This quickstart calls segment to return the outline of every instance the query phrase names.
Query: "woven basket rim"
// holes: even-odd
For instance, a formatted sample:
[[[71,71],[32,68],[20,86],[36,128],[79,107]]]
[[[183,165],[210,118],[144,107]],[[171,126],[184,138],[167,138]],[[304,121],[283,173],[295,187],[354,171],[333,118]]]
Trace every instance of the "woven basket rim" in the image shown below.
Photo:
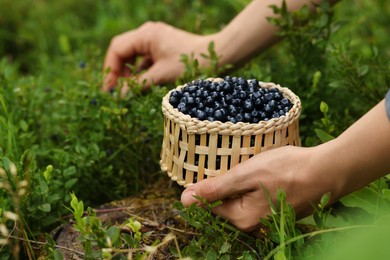
[[[259,86],[263,88],[278,88],[281,93],[292,102],[293,105],[289,111],[284,115],[280,117],[271,119],[267,121],[259,121],[258,123],[238,122],[237,123],[216,121],[200,120],[183,113],[169,103],[169,98],[172,92],[183,88],[188,85],[188,83],[180,85],[175,88],[170,90],[163,98],[162,103],[162,110],[164,115],[175,122],[179,124],[181,128],[185,130],[190,134],[200,134],[204,133],[226,135],[249,135],[270,132],[287,126],[298,120],[301,110],[301,103],[299,97],[290,90],[289,88],[281,86],[272,82],[263,82],[259,81]],[[209,78],[205,80],[217,81],[224,80],[220,78]]]

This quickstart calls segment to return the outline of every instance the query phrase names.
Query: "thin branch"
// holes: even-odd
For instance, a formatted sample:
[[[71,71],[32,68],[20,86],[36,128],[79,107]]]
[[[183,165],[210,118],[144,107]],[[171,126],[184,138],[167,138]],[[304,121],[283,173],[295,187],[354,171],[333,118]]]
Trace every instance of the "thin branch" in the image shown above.
[[[12,238],[13,239],[22,241],[27,242],[34,244],[41,245],[46,245],[46,242],[42,242],[33,240],[30,240],[23,238],[15,236],[9,235],[8,238]],[[53,246],[56,248],[61,249],[75,253],[80,254],[78,255],[84,256],[84,252],[82,252],[69,248],[63,246],[55,245]]]

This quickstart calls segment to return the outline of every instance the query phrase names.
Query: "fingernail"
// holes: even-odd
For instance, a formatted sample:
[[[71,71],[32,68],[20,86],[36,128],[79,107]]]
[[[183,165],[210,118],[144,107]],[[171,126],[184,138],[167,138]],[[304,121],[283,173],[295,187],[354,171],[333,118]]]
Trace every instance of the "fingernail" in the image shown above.
[[[181,201],[184,205],[188,206],[194,203],[198,201],[193,197],[196,196],[195,191],[189,189],[185,189],[187,190],[184,190],[181,196]]]

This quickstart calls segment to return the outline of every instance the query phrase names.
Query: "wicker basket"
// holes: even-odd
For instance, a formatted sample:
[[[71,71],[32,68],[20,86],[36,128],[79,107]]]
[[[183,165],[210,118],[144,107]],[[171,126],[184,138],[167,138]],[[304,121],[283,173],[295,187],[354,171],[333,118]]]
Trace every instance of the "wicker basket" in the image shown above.
[[[200,180],[219,175],[227,171],[235,165],[248,159],[254,155],[273,148],[288,145],[300,146],[299,127],[299,117],[301,109],[301,104],[299,98],[289,89],[273,83],[267,83],[259,82],[260,86],[264,88],[278,88],[281,93],[292,102],[293,106],[286,115],[266,121],[261,121],[257,124],[245,123],[241,122],[237,123],[215,121],[211,122],[206,120],[202,121],[180,112],[169,103],[169,97],[173,89],[163,98],[162,105],[162,109],[164,116],[164,135],[162,145],[160,166],[162,171],[166,171],[169,177],[180,185],[187,187]],[[181,89],[185,86],[178,86],[177,89]]]

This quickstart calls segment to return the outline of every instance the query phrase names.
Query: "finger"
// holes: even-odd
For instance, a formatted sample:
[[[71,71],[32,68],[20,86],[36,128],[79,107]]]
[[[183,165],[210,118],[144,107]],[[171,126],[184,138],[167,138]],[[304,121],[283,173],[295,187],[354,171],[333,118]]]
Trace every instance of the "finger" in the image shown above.
[[[188,206],[194,203],[200,203],[194,196],[200,197],[204,199],[210,203],[220,200],[229,198],[233,198],[239,195],[250,191],[254,189],[253,183],[251,183],[244,177],[240,174],[236,174],[232,172],[229,172],[222,175],[208,179],[203,180],[186,189],[182,194],[181,199],[182,203],[186,206]]]
[[[149,44],[147,44],[149,40],[149,33],[139,30],[140,29],[124,33],[113,38],[107,51],[104,62],[104,73],[108,72],[105,78],[104,85],[104,89],[108,90],[116,85],[118,77],[122,76],[125,61],[130,61],[133,65],[136,55],[143,55],[148,52]]]
[[[169,68],[167,72],[167,67],[164,62],[159,62],[154,64],[150,67],[143,73],[142,73],[138,79],[138,82],[143,85],[143,89],[141,90],[145,91],[149,89],[152,84],[157,85],[165,83],[170,81],[172,77],[171,78],[170,72],[175,70],[171,68]]]

